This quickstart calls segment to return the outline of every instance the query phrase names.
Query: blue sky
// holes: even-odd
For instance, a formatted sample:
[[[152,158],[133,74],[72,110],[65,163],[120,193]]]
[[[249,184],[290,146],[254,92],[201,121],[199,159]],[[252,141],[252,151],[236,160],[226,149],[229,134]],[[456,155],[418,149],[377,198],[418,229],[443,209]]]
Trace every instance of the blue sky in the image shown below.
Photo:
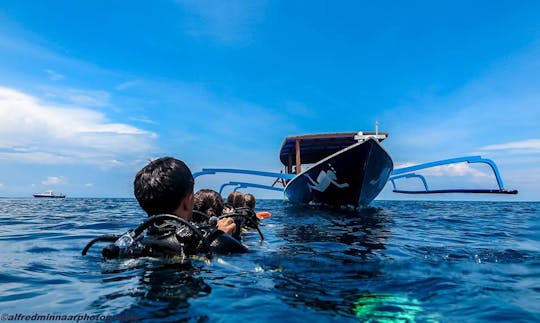
[[[277,154],[285,135],[347,131],[373,131],[376,120],[391,136],[383,143],[398,166],[469,155],[481,155],[498,163],[506,187],[521,190],[518,196],[495,197],[502,200],[540,200],[540,1],[236,1],[42,1],[6,0],[0,6],[0,196],[27,196],[49,188],[79,197],[131,197],[133,175],[151,158],[168,155],[183,159],[194,172],[204,167],[238,167],[276,171],[281,168]],[[480,171],[460,165],[439,170],[449,181],[482,178]],[[201,178],[196,187],[217,187],[226,178]],[[411,198],[391,193],[387,187],[380,197],[392,199]],[[255,192],[264,197],[280,197],[278,193]]]

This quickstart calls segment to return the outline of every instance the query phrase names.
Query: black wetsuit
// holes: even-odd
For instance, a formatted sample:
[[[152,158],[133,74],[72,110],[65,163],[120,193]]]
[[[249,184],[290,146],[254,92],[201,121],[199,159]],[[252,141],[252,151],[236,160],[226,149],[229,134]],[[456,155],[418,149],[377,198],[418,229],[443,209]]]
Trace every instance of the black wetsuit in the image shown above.
[[[204,224],[197,225],[171,215],[157,215],[150,218],[135,230],[130,230],[121,236],[104,236],[96,238],[86,245],[82,252],[84,256],[92,244],[98,241],[114,242],[102,249],[102,256],[107,259],[120,258],[155,257],[179,257],[186,258],[191,255],[202,253],[209,255],[216,253],[225,254],[247,252],[246,247],[229,235],[212,225]],[[141,235],[146,229],[147,235]]]
[[[169,256],[187,256],[196,254],[200,252],[207,252],[201,244],[201,241],[191,229],[186,226],[174,221],[166,220],[160,223],[155,223],[147,229],[147,233],[144,237],[141,242],[144,246],[143,252],[142,256],[160,257]],[[211,232],[201,230],[201,234],[207,239]]]

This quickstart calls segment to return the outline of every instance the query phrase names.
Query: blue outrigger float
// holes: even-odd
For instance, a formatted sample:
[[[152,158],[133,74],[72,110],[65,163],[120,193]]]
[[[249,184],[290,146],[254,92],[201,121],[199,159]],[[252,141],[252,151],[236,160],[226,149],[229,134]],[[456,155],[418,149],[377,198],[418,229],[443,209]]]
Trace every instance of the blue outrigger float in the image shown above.
[[[235,186],[234,190],[250,187],[280,191],[283,191],[286,199],[294,203],[309,204],[319,204],[337,206],[367,206],[381,192],[389,180],[393,186],[393,192],[409,194],[458,193],[480,193],[517,194],[517,190],[506,190],[496,164],[492,161],[478,156],[460,157],[396,169],[390,156],[380,143],[388,137],[388,133],[379,133],[377,127],[375,132],[354,132],[306,135],[286,137],[280,151],[280,159],[285,169],[279,173],[241,169],[215,168],[205,168],[193,174],[195,178],[204,175],[220,173],[243,174],[275,178],[272,185],[233,181],[222,184],[220,194],[226,186]],[[483,163],[490,166],[496,179],[498,187],[487,189],[430,189],[424,176],[415,172],[425,169],[462,162],[473,163]],[[401,190],[397,188],[396,181],[411,178],[418,178],[423,185],[424,190]],[[275,186],[280,183],[282,187]]]

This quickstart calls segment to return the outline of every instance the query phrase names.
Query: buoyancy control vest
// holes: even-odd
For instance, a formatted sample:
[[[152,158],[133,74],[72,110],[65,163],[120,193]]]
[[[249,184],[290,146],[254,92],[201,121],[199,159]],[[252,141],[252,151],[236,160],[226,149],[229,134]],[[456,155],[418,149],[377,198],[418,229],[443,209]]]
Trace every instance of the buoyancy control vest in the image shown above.
[[[102,249],[102,255],[104,259],[123,258],[152,257],[172,257],[177,256],[186,257],[200,253],[205,253],[209,257],[215,252],[224,254],[247,252],[247,248],[229,235],[211,225],[197,225],[173,215],[163,214],[150,217],[134,230],[129,230],[121,236],[113,235],[100,236],[90,241],[81,252],[84,256],[93,244],[99,241],[113,242]],[[147,235],[142,235],[143,231],[147,231]]]

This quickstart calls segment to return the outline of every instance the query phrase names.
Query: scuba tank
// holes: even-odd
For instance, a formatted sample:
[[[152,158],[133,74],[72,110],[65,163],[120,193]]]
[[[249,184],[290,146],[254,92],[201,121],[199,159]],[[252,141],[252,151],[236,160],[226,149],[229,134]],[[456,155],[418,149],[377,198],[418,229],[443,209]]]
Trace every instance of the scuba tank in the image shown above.
[[[168,256],[187,256],[202,252],[206,252],[207,257],[211,258],[212,252],[229,253],[247,252],[247,248],[237,241],[234,245],[230,236],[215,228],[205,227],[198,228],[189,222],[176,216],[167,214],[161,214],[150,217],[134,230],[129,230],[121,236],[113,235],[106,235],[95,238],[88,243],[82,251],[82,256],[86,254],[93,244],[102,241],[111,243],[101,250],[104,259],[123,258],[133,258],[147,256],[157,257]],[[145,237],[141,234],[148,229],[149,233]]]

